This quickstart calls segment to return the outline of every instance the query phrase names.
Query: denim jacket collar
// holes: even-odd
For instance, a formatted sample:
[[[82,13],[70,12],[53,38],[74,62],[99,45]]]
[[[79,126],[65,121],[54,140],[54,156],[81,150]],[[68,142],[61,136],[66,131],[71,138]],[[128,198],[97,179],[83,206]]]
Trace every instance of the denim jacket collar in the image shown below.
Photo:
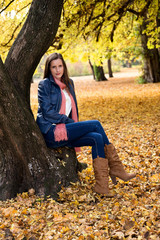
[[[49,76],[49,80],[52,82],[57,85],[54,80],[52,75],[50,73]]]

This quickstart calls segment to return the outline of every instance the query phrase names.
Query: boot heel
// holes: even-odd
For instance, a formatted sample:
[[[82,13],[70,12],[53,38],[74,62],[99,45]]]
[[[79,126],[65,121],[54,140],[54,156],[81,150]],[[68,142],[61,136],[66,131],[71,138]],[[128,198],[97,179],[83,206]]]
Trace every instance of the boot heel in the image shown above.
[[[117,184],[116,177],[112,175],[110,175],[111,179],[113,184],[116,185]]]

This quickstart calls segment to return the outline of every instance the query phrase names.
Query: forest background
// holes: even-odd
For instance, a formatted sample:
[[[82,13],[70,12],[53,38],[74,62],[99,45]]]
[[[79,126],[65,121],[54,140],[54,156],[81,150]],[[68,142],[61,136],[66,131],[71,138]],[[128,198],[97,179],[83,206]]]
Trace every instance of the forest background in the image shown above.
[[[159,160],[160,156],[159,121],[160,74],[159,69],[160,28],[159,1],[148,1],[119,1],[85,1],[81,0],[73,1],[32,1],[12,1],[2,1],[1,6],[0,41],[2,61],[0,63],[0,79],[1,83],[0,94],[0,160],[1,170],[0,201],[0,238],[5,239],[128,239],[159,239],[159,196]],[[46,147],[34,120],[36,116],[37,106],[37,83],[31,83],[34,74],[40,77],[37,66],[44,54],[48,54],[54,51],[60,51],[69,64],[75,62],[86,62],[90,65],[93,79],[75,80],[75,84],[80,112],[80,120],[91,119],[95,118],[101,121],[109,138],[115,143],[120,156],[128,172],[133,168],[137,171],[137,178],[127,183],[120,181],[117,186],[109,185],[117,195],[113,200],[102,198],[92,192],[94,181],[90,148],[84,148],[81,154],[77,156],[79,162],[87,162],[88,168],[78,175],[81,181],[74,183],[77,177],[74,165],[70,172],[70,180],[66,176],[68,162],[74,164],[75,154],[63,148],[60,152],[49,151]],[[115,74],[114,65],[126,66],[140,62],[140,78],[133,76],[134,68],[126,71],[127,77]],[[106,76],[103,67],[107,61],[108,73]],[[73,183],[66,189],[68,182]],[[55,171],[59,166],[59,172]]]

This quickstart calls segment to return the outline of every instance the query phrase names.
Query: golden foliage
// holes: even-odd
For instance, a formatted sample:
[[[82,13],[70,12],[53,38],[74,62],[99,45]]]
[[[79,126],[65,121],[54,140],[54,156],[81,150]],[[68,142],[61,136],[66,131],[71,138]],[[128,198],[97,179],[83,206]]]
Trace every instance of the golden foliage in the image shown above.
[[[91,147],[83,147],[81,152],[78,156],[79,161],[85,162],[90,166],[80,174],[80,182],[76,183],[65,189],[63,188],[59,194],[59,203],[50,198],[46,200],[35,197],[33,189],[26,193],[20,194],[14,199],[4,202],[0,202],[0,239],[6,239],[5,235],[9,234],[17,240],[22,239],[68,239],[86,240],[99,239],[103,240],[108,239],[119,239],[158,240],[160,237],[160,200],[159,196],[160,190],[160,115],[160,84],[155,84],[139,85],[134,82],[135,77],[128,77],[131,73],[126,72],[124,77],[111,79],[105,82],[98,82],[88,79],[75,80],[75,84],[80,112],[80,120],[95,119],[100,119],[111,142],[115,144],[127,171],[137,171],[137,177],[128,182],[119,181],[119,183],[114,187],[111,182],[109,184],[116,194],[115,198],[111,199],[103,198],[92,192],[92,187],[94,183],[94,176],[92,168],[91,151]],[[36,116],[37,106],[36,100],[37,90],[37,85],[35,82],[32,86],[32,108]]]
[[[19,32],[22,27],[27,15],[31,2],[30,0],[19,0],[13,1],[5,0],[7,1],[3,1],[0,6],[0,11],[2,11],[2,13],[0,15],[0,54],[3,60],[4,59],[5,59],[7,55],[9,50],[13,43]],[[6,6],[10,5],[9,6],[9,7]],[[5,9],[4,11],[2,10]]]

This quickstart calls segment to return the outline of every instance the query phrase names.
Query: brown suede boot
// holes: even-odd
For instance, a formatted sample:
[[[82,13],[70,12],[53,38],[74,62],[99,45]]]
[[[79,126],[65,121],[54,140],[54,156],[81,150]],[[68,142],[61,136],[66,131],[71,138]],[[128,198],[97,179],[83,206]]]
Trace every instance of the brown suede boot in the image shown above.
[[[93,166],[95,177],[96,182],[94,187],[94,191],[98,193],[99,194],[106,194],[107,197],[113,197],[114,195],[109,192],[109,188],[108,183],[109,179],[108,166],[108,160],[103,158],[97,157],[97,158],[93,160]]]
[[[105,145],[104,149],[105,153],[105,156],[108,160],[109,169],[109,174],[111,178],[113,183],[116,184],[116,177],[117,177],[125,181],[127,181],[135,177],[137,175],[134,173],[128,173],[126,172],[122,163],[120,160],[115,148],[112,143],[108,145]]]

